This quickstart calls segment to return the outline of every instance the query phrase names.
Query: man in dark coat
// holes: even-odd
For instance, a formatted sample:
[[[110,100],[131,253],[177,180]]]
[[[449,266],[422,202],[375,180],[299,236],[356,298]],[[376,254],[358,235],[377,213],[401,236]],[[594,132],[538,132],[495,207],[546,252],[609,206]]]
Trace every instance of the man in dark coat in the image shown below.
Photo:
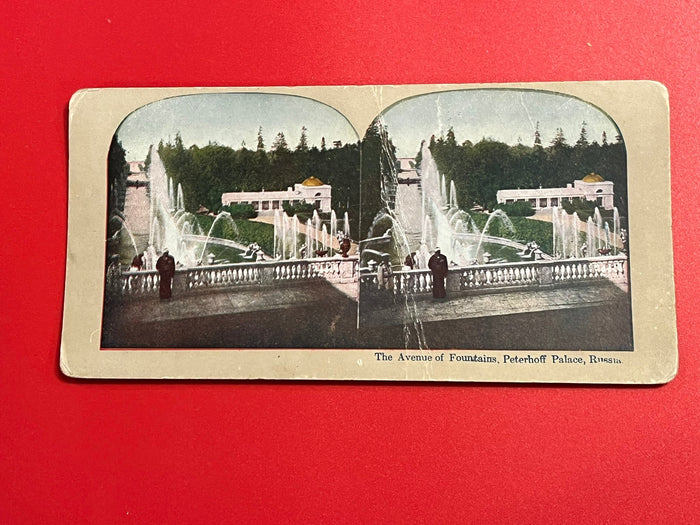
[[[446,298],[445,281],[448,271],[448,262],[446,256],[440,253],[440,248],[436,246],[434,254],[430,258],[428,262],[428,266],[432,273],[433,279],[433,299],[442,299]]]
[[[169,253],[166,248],[161,256],[157,261],[156,268],[160,275],[160,288],[159,293],[161,299],[170,299],[172,294],[171,286],[175,271],[175,260]]]

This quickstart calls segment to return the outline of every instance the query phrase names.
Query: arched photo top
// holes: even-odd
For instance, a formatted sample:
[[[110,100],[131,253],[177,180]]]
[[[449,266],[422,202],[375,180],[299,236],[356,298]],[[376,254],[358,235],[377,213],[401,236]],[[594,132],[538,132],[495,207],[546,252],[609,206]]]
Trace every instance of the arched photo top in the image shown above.
[[[321,148],[323,141],[329,148],[335,143],[357,143],[359,137],[347,118],[335,109],[313,99],[296,95],[239,92],[235,93],[204,93],[183,95],[161,99],[141,107],[130,113],[120,124],[114,134],[126,152],[127,160],[143,160],[147,155],[149,146],[174,139],[179,133],[186,148],[195,145],[202,147],[211,144],[240,148],[257,149],[262,138],[265,150],[269,150],[280,133],[284,136],[290,149],[294,149],[301,137],[302,127],[306,128],[305,133],[308,146]]]
[[[398,157],[414,157],[419,150],[421,141],[444,136],[451,128],[459,143],[466,141],[476,143],[484,139],[502,142],[509,145],[533,146],[537,132],[543,148],[562,137],[572,146],[578,141],[584,128],[586,141],[599,143],[621,141],[622,137],[618,126],[603,110],[577,97],[550,91],[526,89],[484,88],[445,91],[419,95],[399,101],[386,108],[378,117],[390,135]]]

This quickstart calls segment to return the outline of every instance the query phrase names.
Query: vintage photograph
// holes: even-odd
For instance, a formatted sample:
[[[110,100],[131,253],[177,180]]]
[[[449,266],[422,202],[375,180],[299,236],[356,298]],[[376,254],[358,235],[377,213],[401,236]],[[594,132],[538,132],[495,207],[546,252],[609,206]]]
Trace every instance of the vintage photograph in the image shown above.
[[[368,131],[363,143],[381,145],[381,168],[362,175],[378,192],[362,202],[376,215],[361,242],[360,324],[367,327],[382,326],[383,346],[413,348],[633,350],[628,271],[627,165],[625,141],[615,122],[599,109],[580,99],[547,91],[486,89],[431,93],[400,101],[384,111]]]
[[[480,381],[665,382],[677,369],[672,270],[669,203],[668,96],[658,83],[632,81],[547,84],[219,88],[103,89],[79,91],[71,100],[69,230],[61,368],[74,377],[343,379]]]
[[[354,129],[337,110],[301,96],[249,93],[215,93],[166,98],[132,112],[118,127],[110,145],[108,166],[107,255],[102,346],[138,348],[217,347],[244,348],[341,348],[356,345],[359,276],[357,243],[359,224],[360,144]]]
[[[617,125],[599,109],[574,97],[540,91],[491,89],[431,93],[398,102],[377,116],[360,141],[347,120],[331,107],[303,97],[249,93],[188,95],[155,102],[130,113],[115,132],[108,155],[107,251],[102,342],[103,347],[398,348],[560,349],[633,350],[628,274],[626,149]]]

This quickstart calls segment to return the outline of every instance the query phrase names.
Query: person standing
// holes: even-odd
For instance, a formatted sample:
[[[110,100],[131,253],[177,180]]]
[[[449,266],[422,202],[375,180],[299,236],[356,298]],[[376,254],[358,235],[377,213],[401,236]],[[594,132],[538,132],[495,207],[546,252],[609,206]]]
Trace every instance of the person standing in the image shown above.
[[[432,273],[433,279],[433,298],[438,300],[446,298],[445,281],[448,271],[448,262],[446,256],[440,253],[440,248],[436,246],[434,254],[430,258],[428,262],[428,266]]]
[[[131,267],[136,271],[141,271],[143,268],[144,264],[144,260],[143,255],[146,255],[144,254],[138,253],[133,258],[131,263]]]
[[[156,266],[160,276],[160,290],[159,288],[160,299],[170,299],[172,295],[172,282],[175,271],[175,260],[169,253],[166,248],[161,256],[157,261]]]
[[[384,256],[381,261],[378,268],[377,273],[378,289],[382,290],[393,291],[393,274],[390,261],[388,256]]]
[[[408,255],[407,255],[404,261],[404,266],[408,267],[411,270],[413,270],[417,263],[416,260],[416,252],[412,252]]]

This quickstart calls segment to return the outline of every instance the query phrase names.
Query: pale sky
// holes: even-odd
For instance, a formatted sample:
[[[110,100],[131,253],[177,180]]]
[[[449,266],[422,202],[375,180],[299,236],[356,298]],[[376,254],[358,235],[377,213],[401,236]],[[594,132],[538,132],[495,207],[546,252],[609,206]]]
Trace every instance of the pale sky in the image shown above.
[[[261,125],[266,149],[269,150],[278,132],[283,132],[290,149],[294,149],[299,141],[302,126],[306,126],[308,145],[320,147],[321,138],[325,136],[327,148],[332,148],[332,141],[339,140],[343,143],[357,142],[359,138],[350,124],[339,112],[322,103],[298,96],[254,93],[213,93],[181,96],[161,100],[140,108],[129,115],[118,128],[117,135],[127,153],[127,160],[145,160],[150,144],[157,145],[161,139],[165,141],[174,140],[176,133],[180,132],[185,148],[195,144],[202,147],[212,142],[238,149],[244,140],[248,149],[256,149],[258,129]]]
[[[540,91],[493,89],[478,89],[447,92],[417,96],[397,103],[384,112],[384,121],[399,157],[414,157],[418,151],[422,140],[429,140],[432,135],[445,135],[452,126],[459,144],[469,139],[474,144],[483,138],[492,139],[515,146],[519,140],[526,146],[533,146],[535,129],[538,121],[542,144],[545,148],[551,143],[557,128],[561,127],[568,144],[573,145],[579,138],[582,122],[586,122],[588,141],[602,143],[602,132],[606,132],[608,142],[614,142],[619,132],[612,120],[596,107],[573,97]]]
[[[158,101],[136,110],[125,119],[116,132],[127,152],[127,160],[144,160],[151,144],[157,145],[160,140],[173,140],[179,130],[186,148],[194,144],[202,147],[212,142],[238,149],[244,140],[248,149],[256,148],[258,128],[262,126],[266,150],[270,147],[278,132],[283,132],[290,149],[298,144],[302,126],[306,126],[309,145],[320,147],[321,137],[325,137],[327,148],[337,139],[344,143],[357,142],[359,138],[349,122],[336,110],[319,102],[299,96],[255,93],[213,93],[179,96]],[[548,146],[554,137],[556,128],[561,127],[568,143],[573,145],[579,137],[582,121],[586,122],[588,140],[601,142],[602,132],[606,131],[609,142],[613,142],[619,131],[611,119],[596,107],[573,97],[542,91],[495,89],[476,89],[422,95],[398,102],[384,112],[384,120],[397,151],[397,157],[415,157],[422,140],[428,140],[433,133],[438,137],[453,127],[458,143],[469,140],[475,143],[486,137],[513,145],[520,141],[530,147],[533,143],[535,128],[538,121],[543,146]]]

